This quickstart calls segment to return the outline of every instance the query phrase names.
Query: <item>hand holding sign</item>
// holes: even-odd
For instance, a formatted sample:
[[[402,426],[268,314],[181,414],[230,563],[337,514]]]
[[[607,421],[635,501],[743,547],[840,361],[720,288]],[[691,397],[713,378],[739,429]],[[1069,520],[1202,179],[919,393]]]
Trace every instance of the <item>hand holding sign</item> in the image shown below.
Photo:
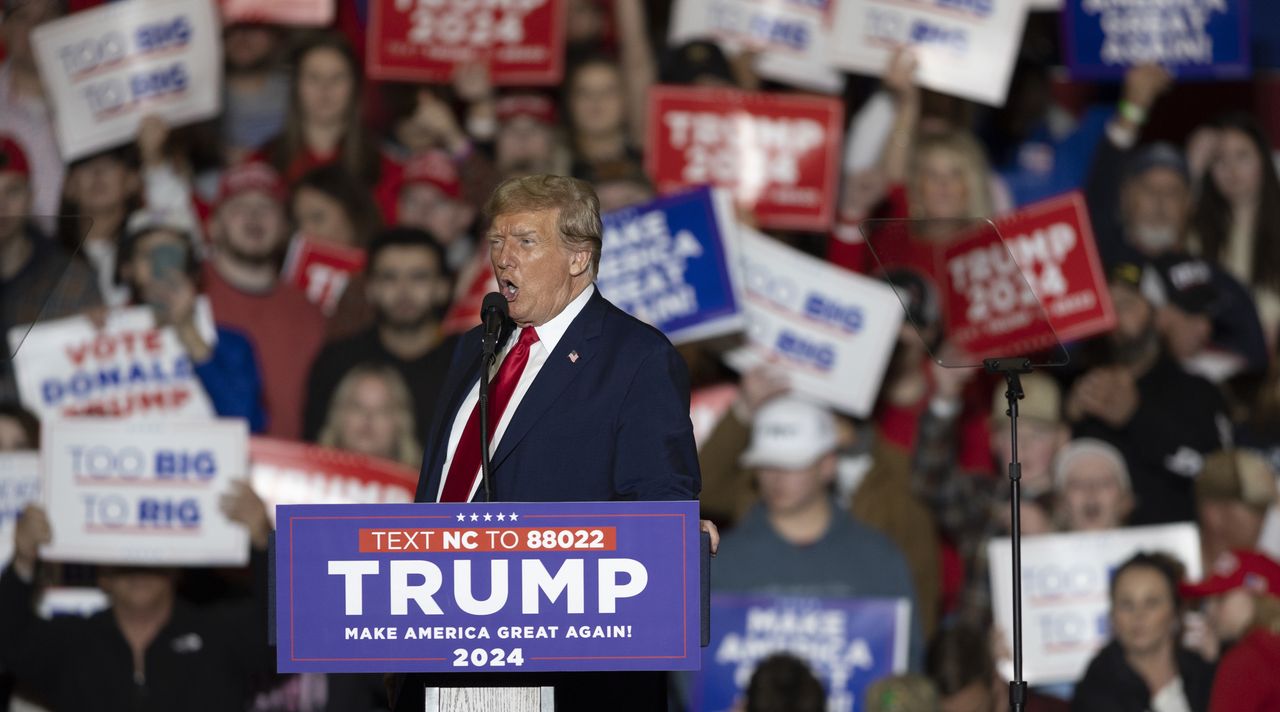
[[[272,529],[266,505],[249,484],[242,481],[231,482],[230,491],[222,495],[219,501],[220,509],[230,520],[244,525],[248,530],[251,544],[257,549],[264,550],[268,547],[268,540]]]
[[[14,535],[14,551],[12,563],[16,572],[24,578],[32,578],[38,560],[40,547],[52,541],[52,529],[46,511],[37,504],[29,504],[19,516]]]

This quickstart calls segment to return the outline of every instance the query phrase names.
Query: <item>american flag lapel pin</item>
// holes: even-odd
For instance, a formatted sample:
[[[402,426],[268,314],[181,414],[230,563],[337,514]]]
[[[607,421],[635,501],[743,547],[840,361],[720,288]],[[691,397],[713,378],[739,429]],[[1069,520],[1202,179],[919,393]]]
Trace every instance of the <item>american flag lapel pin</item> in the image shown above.
[[[576,363],[579,358],[579,354],[575,351],[571,351],[568,355],[568,359],[573,363]]]

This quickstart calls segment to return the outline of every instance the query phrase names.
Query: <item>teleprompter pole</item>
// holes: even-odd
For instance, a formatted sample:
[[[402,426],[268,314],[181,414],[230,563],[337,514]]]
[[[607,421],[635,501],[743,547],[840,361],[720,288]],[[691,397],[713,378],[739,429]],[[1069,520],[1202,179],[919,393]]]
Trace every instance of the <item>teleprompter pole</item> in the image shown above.
[[[1014,678],[1009,684],[1010,712],[1024,712],[1027,694],[1027,684],[1023,678],[1023,660],[1021,574],[1020,490],[1021,468],[1018,453],[1018,438],[1017,427],[1019,402],[1024,396],[1019,376],[1032,372],[1031,360],[1027,358],[984,359],[986,372],[1003,376],[1007,386],[1006,395],[1011,436],[1011,456],[1009,464],[1011,529],[1013,625],[1013,648]]]

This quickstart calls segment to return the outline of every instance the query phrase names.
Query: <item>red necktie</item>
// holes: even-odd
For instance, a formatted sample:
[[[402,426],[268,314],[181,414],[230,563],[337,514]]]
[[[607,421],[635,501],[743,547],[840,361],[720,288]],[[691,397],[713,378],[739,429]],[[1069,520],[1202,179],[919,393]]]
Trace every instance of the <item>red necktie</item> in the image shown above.
[[[451,462],[439,502],[467,502],[480,473],[481,461],[479,423],[479,403],[478,400],[467,421]],[[491,384],[489,408],[489,430],[491,439],[527,363],[531,347],[540,339],[533,327],[525,327],[521,332],[514,348],[507,354]]]

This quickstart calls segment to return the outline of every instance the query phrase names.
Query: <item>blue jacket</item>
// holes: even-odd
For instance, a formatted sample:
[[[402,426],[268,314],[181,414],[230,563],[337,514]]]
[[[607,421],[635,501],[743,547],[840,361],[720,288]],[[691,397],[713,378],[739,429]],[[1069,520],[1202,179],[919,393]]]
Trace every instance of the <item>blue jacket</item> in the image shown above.
[[[266,425],[266,417],[262,402],[262,384],[254,348],[248,338],[236,331],[218,325],[216,329],[217,341],[208,360],[194,364],[194,370],[209,397],[217,416],[231,418],[238,417],[247,419],[250,432],[257,434],[264,432]]]
[[[491,475],[495,501],[531,501],[696,500],[700,487],[700,475],[689,413],[689,380],[686,365],[664,335],[609,303],[597,290],[564,334],[515,412],[491,460]],[[435,501],[453,422],[461,404],[478,381],[482,331],[479,326],[464,335],[455,354],[426,444],[416,501]],[[476,499],[485,497],[481,487]]]

